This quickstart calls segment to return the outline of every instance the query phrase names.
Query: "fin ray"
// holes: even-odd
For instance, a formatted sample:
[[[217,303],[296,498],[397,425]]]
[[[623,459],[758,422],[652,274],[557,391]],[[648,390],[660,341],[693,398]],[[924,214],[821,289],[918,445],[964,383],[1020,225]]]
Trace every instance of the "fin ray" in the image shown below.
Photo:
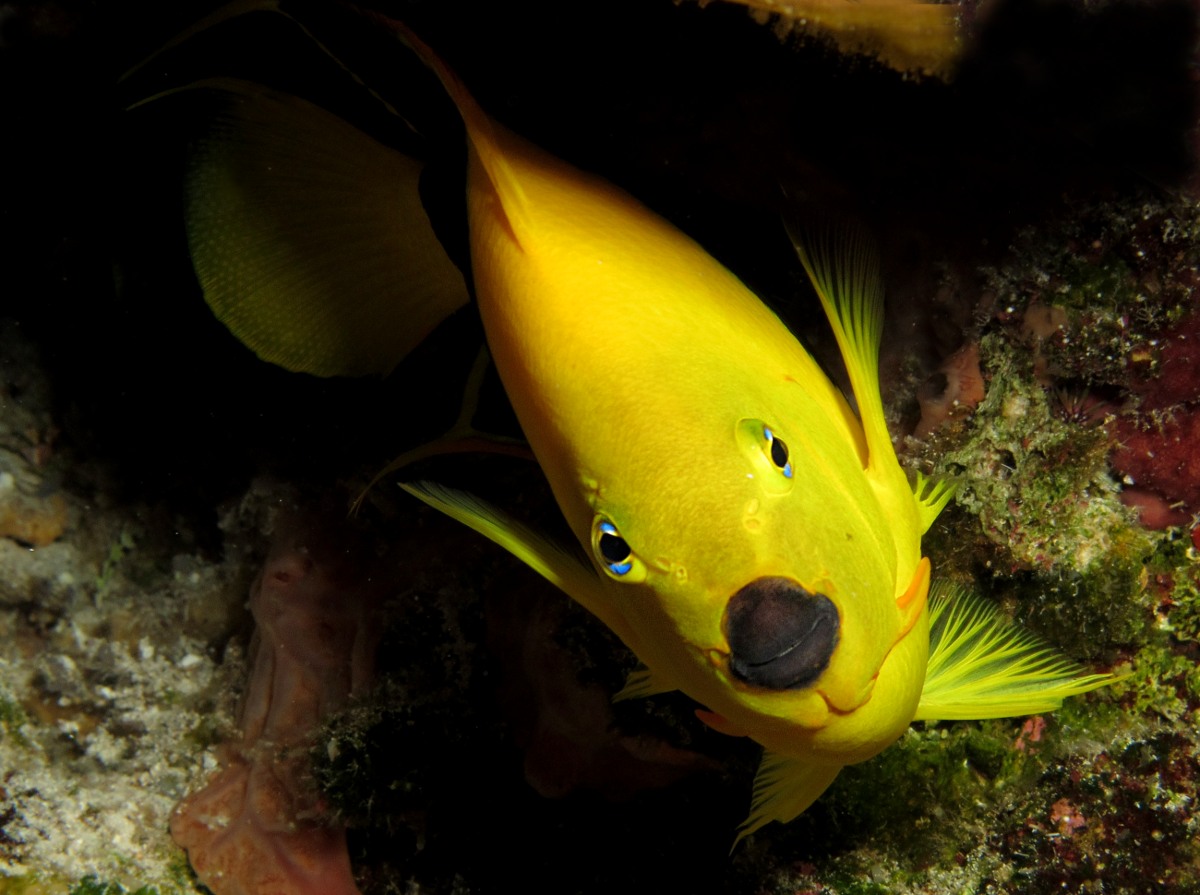
[[[441,436],[407,451],[395,458],[375,474],[351,505],[351,512],[356,513],[371,490],[386,477],[416,462],[431,457],[457,453],[476,452],[514,456],[537,462],[525,439],[481,431],[473,426],[486,372],[490,363],[490,354],[485,343],[480,349],[464,384],[462,401],[457,419]]]
[[[923,535],[933,523],[953,497],[957,489],[957,483],[950,479],[928,477],[918,471],[913,489],[918,517],[919,533]]]
[[[865,232],[859,227],[848,224],[837,224],[808,233],[792,222],[786,222],[787,230],[802,264],[812,283],[833,331],[848,373],[866,438],[869,464],[876,465],[894,454],[883,411],[879,382],[878,361],[883,325],[883,287],[878,256]]]
[[[500,201],[500,208],[518,245],[531,230],[526,211],[528,203],[520,178],[509,159],[521,153],[513,151],[511,144],[515,141],[525,143],[495,121],[485,112],[459,77],[441,58],[437,53],[404,24],[380,15],[372,15],[373,19],[389,30],[413,51],[439,79],[458,110],[465,126],[470,146]]]
[[[971,720],[1035,714],[1058,709],[1065,698],[1094,690],[1117,679],[1111,674],[1091,673],[1053,649],[1031,632],[1003,620],[995,608],[979,596],[944,582],[936,583],[931,594],[931,640],[927,674],[915,720]]]
[[[472,529],[511,553],[548,581],[580,603],[614,631],[632,650],[637,651],[637,637],[605,593],[605,582],[573,546],[554,541],[535,531],[496,507],[469,493],[429,481],[401,482],[400,487],[428,505]]]
[[[624,687],[613,696],[613,702],[642,698],[673,691],[678,688],[648,667],[641,667],[629,674]]]
[[[235,18],[255,12],[268,12],[278,14],[288,18],[294,18],[281,9],[279,0],[234,0],[215,10],[189,26],[123,73],[117,83],[126,82],[145,69],[152,63],[170,51],[197,36]],[[136,102],[131,108],[141,104]]]
[[[179,90],[210,90],[221,102],[213,128],[194,148],[187,184],[187,232],[194,265],[206,299],[219,319],[260,357],[289,369],[323,376],[386,373],[444,318],[469,300],[464,279],[439,244],[419,196],[420,162],[382,145],[335,116],[300,98],[234,79],[212,79]]]
[[[841,769],[841,765],[816,763],[809,760],[765,752],[754,782],[751,809],[749,815],[739,828],[733,848],[743,839],[771,821],[789,822],[809,807],[831,784]]]

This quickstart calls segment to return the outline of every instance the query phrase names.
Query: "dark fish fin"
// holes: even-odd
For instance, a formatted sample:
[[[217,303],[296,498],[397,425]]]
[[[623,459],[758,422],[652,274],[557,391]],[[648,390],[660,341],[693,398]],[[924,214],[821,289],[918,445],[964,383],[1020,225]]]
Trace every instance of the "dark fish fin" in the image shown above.
[[[218,109],[209,132],[193,147],[186,189],[187,234],[194,265],[207,302],[234,334],[261,357],[288,369],[323,375],[386,374],[440,322],[468,301],[466,284],[437,239],[418,194],[421,162],[384,146],[337,117],[304,100],[250,83],[227,78],[195,83],[174,93],[201,91],[216,99]]]
[[[353,503],[351,510],[355,514],[370,490],[386,477],[414,463],[431,457],[462,453],[486,453],[510,456],[536,461],[531,449],[523,439],[483,431],[476,428],[474,423],[484,379],[490,362],[490,354],[486,346],[480,348],[464,385],[463,396],[458,417],[448,430],[439,437],[405,452],[391,461],[374,476]]]
[[[612,697],[614,702],[647,697],[676,690],[676,686],[651,669],[644,666],[630,673],[623,688]]]
[[[244,15],[256,12],[268,12],[278,14],[295,22],[303,28],[301,24],[282,9],[280,0],[236,0],[218,8],[177,34],[149,55],[123,73],[118,83],[129,81],[161,57],[177,47],[213,28]]]

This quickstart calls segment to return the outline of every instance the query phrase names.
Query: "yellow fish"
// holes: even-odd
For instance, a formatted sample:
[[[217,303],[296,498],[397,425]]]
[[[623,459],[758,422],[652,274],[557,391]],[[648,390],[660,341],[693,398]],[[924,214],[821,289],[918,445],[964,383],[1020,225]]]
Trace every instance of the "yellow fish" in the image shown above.
[[[428,483],[406,484],[406,490],[500,544],[585,606],[621,637],[644,664],[620,697],[680,689],[705,707],[699,717],[721,733],[750,736],[767,750],[741,837],[772,820],[788,821],[813,803],[845,765],[868,759],[895,741],[915,718],[981,718],[1046,711],[1110,678],[1085,674],[970,599],[936,599],[937,635],[930,653],[930,563],[921,553],[920,538],[952,494],[946,483],[910,482],[897,460],[883,413],[876,365],[883,315],[878,263],[865,240],[849,229],[795,244],[840,346],[858,414],[778,318],[734,276],[695,242],[617,187],[553,157],[489,118],[448,68],[404,27],[388,24],[438,75],[463,117],[469,145],[466,185],[474,292],[492,356],[526,437],[587,560],[469,495]],[[465,301],[464,285],[437,246],[415,187],[421,164],[376,142],[303,100],[240,82],[203,82],[230,98],[212,134],[198,149],[189,183],[188,240],[206,297],[225,323],[262,356],[295,369],[324,373],[386,371],[439,319]]]

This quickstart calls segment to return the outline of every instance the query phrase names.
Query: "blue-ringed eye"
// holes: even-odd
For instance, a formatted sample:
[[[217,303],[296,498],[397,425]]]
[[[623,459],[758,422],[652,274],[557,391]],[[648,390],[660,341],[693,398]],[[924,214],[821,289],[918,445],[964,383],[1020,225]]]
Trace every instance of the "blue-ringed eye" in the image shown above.
[[[777,437],[773,428],[763,419],[745,418],[738,421],[735,431],[735,438],[747,464],[746,472],[748,480],[752,483],[749,487],[762,494],[781,496],[788,495],[796,484],[795,467],[791,461],[788,445],[785,441]]]
[[[604,572],[612,578],[625,584],[636,584],[645,581],[648,571],[646,564],[641,560],[628,541],[622,535],[616,525],[604,514],[597,514],[593,520],[591,538],[592,551]]]
[[[632,551],[628,543],[622,538],[613,524],[606,520],[600,520],[596,527],[596,548],[601,559],[607,569],[615,575],[622,576],[628,573],[632,567]]]
[[[786,478],[791,478],[793,474],[793,469],[790,461],[788,448],[785,442],[776,436],[769,427],[763,426],[763,435],[767,442],[770,459]]]

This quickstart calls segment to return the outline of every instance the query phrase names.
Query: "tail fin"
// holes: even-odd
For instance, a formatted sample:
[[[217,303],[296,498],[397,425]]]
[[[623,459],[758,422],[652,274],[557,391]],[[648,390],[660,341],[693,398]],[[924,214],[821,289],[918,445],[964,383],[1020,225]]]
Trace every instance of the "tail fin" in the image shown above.
[[[134,106],[181,95],[208,100],[209,129],[192,147],[186,184],[186,223],[190,252],[206,300],[222,323],[262,358],[292,370],[324,375],[386,374],[441,321],[468,301],[467,284],[442,247],[422,203],[419,186],[424,162],[381,144],[334,115],[302,99],[249,82],[230,79],[210,79],[163,92]],[[242,0],[225,7],[189,29],[150,58],[215,25],[252,11],[276,12],[298,25],[319,49],[352,73],[296,19],[270,0]],[[373,93],[395,115],[396,110]]]

